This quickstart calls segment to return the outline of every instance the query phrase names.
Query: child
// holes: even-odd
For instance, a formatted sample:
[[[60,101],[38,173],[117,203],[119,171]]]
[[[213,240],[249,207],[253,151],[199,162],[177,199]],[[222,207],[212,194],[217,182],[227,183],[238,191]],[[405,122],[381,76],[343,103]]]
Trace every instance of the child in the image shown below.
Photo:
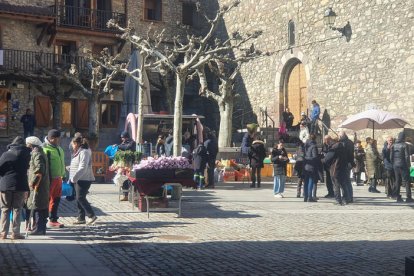
[[[194,149],[193,154],[194,175],[194,180],[197,184],[199,190],[204,188],[204,171],[206,167],[207,161],[207,152],[206,148],[203,143],[201,143]]]
[[[219,160],[216,160],[215,164],[214,175],[214,181],[215,185],[223,182],[224,173],[223,166]]]
[[[274,191],[274,196],[277,198],[283,198],[283,194],[286,180],[286,172],[287,164],[289,161],[287,154],[287,152],[282,142],[278,142],[280,143],[275,143],[271,156],[271,161],[273,162],[274,166],[274,185],[273,189]]]

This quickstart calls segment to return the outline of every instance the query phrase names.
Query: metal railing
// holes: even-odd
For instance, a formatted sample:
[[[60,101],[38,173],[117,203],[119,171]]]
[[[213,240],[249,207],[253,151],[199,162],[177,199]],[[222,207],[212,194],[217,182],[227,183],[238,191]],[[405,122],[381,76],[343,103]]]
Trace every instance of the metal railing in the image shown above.
[[[76,7],[72,6],[61,5],[55,7],[55,12],[57,19],[57,25],[66,27],[81,28],[93,30],[112,32],[117,32],[117,30],[113,29],[107,27],[107,22],[111,19],[115,19],[121,26],[126,27],[126,18],[125,14],[104,10],[97,10],[93,9]]]
[[[6,70],[23,71],[25,72],[30,71],[35,72],[40,70],[42,66],[46,69],[52,70],[58,66],[62,68],[68,67],[72,64],[76,64],[78,71],[83,71],[87,66],[87,61],[84,57],[75,55],[63,54],[45,53],[33,51],[27,51],[11,49],[3,49],[3,58],[2,62],[0,66],[0,70]]]

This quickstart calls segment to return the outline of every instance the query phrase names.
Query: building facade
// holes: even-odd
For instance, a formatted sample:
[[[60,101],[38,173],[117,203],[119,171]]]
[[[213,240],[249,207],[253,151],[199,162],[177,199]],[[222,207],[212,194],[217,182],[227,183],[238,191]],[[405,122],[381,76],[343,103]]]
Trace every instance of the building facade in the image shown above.
[[[402,0],[377,0],[329,1],[325,0],[253,1],[242,0],[240,5],[227,15],[220,35],[225,38],[237,30],[247,33],[262,29],[263,35],[255,42],[256,49],[271,52],[271,56],[256,60],[243,67],[236,89],[244,95],[242,99],[244,107],[249,107],[244,120],[251,114],[257,115],[259,122],[261,114],[260,110],[267,109],[269,115],[279,124],[283,108],[289,107],[293,113],[297,122],[302,111],[309,113],[312,99],[320,103],[324,120],[334,129],[350,115],[372,108],[376,108],[397,113],[414,125],[414,107],[412,98],[414,93],[414,6]],[[344,34],[324,24],[324,14],[330,6],[337,16],[333,28],[342,28]],[[209,1],[211,10],[230,2],[226,0]]]
[[[116,19],[121,26],[126,26],[128,19],[139,35],[146,35],[149,27],[158,32],[165,28],[167,42],[173,36],[183,32],[176,23],[187,25],[191,28],[196,27],[195,6],[193,2],[176,0],[171,1],[153,0],[141,0],[137,1],[123,0],[44,0],[36,1],[20,0],[1,0],[0,5],[0,29],[1,35],[0,48],[0,139],[9,140],[15,136],[24,134],[20,119],[28,107],[35,112],[36,122],[35,135],[43,138],[52,125],[52,98],[47,94],[55,88],[53,80],[42,73],[41,67],[53,71],[58,66],[66,69],[74,63],[79,73],[84,72],[86,86],[92,65],[84,58],[84,49],[88,49],[97,55],[106,46],[114,55],[120,53],[126,61],[131,53],[131,46],[120,39],[117,31],[107,27],[106,22],[110,19]],[[100,148],[118,141],[118,133],[123,124],[120,117],[123,104],[123,85],[125,76],[121,76],[112,82],[114,91],[103,99],[99,107],[100,141]],[[88,102],[81,92],[62,82],[60,89],[71,94],[64,98],[61,108],[61,121],[62,129],[68,137],[76,131],[88,132]],[[162,87],[151,85],[154,112],[163,109],[160,103],[164,92]],[[189,92],[187,96],[191,99],[197,94]]]

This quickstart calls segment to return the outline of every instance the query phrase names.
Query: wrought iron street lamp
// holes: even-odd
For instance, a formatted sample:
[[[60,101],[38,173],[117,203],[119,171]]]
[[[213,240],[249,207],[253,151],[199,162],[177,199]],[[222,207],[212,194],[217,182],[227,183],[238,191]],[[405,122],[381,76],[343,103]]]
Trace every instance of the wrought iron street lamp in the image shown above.
[[[326,26],[333,30],[338,31],[346,38],[347,42],[349,42],[351,38],[352,34],[352,30],[349,20],[347,23],[344,27],[340,28],[337,28],[333,26],[335,22],[337,16],[336,14],[330,6],[329,8],[325,10],[324,17],[324,22]]]

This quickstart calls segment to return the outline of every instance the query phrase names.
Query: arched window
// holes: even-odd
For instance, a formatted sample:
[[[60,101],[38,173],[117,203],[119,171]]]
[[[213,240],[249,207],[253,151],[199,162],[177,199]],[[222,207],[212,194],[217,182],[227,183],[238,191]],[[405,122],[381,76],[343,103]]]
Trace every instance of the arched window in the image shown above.
[[[295,22],[294,24],[293,20],[290,20],[288,24],[288,46],[291,47],[295,45]]]

